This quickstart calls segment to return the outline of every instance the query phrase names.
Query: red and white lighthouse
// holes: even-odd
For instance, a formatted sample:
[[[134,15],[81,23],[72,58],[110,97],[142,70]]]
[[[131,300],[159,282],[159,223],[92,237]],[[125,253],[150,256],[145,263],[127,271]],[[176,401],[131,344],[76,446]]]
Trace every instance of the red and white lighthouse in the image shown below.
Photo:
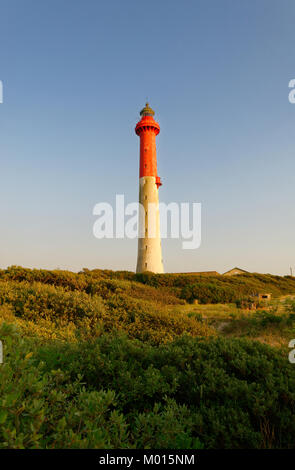
[[[140,137],[140,161],[139,184],[139,201],[144,210],[139,218],[139,234],[141,234],[138,239],[138,255],[136,272],[139,273],[147,271],[158,273],[164,273],[163,264],[160,231],[159,203],[158,190],[162,183],[157,173],[156,138],[160,131],[160,126],[154,119],[154,112],[146,102],[146,106],[140,111],[141,119],[137,124],[135,130],[136,134]]]

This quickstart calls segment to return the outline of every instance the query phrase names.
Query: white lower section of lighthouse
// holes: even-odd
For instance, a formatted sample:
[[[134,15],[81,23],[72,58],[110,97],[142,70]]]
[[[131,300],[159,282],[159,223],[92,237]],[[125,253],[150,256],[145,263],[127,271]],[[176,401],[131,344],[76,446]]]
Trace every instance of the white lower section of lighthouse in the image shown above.
[[[144,210],[139,213],[139,229],[137,265],[136,272],[140,273],[148,271],[156,273],[164,273],[162,256],[162,252],[160,230],[160,222],[159,205],[158,188],[156,184],[156,178],[153,176],[145,176],[140,178],[139,193],[139,201]]]

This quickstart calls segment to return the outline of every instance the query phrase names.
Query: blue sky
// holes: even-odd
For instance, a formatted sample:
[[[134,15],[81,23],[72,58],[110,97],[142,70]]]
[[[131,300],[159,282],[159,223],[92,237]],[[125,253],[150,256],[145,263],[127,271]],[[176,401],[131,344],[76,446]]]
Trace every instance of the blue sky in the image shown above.
[[[137,240],[96,240],[92,233],[94,204],[104,201],[114,202],[116,194],[125,194],[127,203],[138,199],[139,140],[133,131],[147,97],[155,112],[162,131],[157,138],[158,171],[163,181],[159,198],[164,202],[202,202],[202,246],[196,250],[182,250],[179,240],[163,240],[164,263],[166,271],[191,271],[214,270],[222,272],[236,265],[251,271],[288,274],[290,265],[295,268],[294,176],[295,172],[294,138],[295,106],[288,102],[288,83],[295,75],[294,51],[295,4],[293,0],[249,0],[245,2],[234,0],[135,1],[63,0],[1,0],[0,75],[4,89],[4,103],[0,105],[0,218],[0,267],[16,264],[31,267],[78,269],[83,268],[136,269]]]

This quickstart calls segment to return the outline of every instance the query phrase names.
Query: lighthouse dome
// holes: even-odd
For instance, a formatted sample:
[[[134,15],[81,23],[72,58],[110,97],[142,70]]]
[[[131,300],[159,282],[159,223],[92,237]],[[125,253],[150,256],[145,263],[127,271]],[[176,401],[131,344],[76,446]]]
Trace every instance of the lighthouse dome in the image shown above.
[[[140,115],[143,116],[154,116],[155,113],[151,107],[150,107],[148,102],[147,102],[144,108],[140,111]]]

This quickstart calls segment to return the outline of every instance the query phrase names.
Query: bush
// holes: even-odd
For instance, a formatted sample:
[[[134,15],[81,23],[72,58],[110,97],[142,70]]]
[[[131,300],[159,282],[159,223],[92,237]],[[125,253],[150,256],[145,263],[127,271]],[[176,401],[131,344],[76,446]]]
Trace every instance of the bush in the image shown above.
[[[60,320],[64,319],[80,324],[82,319],[88,318],[94,321],[101,317],[106,309],[100,296],[91,297],[83,292],[73,291],[75,292],[68,291],[61,288],[34,282],[30,284],[26,282],[0,282],[0,299],[1,305],[6,304],[12,304],[15,315],[28,320],[33,320],[37,321],[41,318],[45,318],[53,320]]]
[[[121,337],[102,336],[92,343],[64,347],[58,351],[50,347],[42,348],[36,360],[45,362],[49,368],[71,371],[72,381],[81,374],[88,390],[112,389],[116,394],[121,412],[130,426],[132,439],[136,440],[138,445],[142,446],[157,443],[164,447],[169,436],[159,440],[151,441],[152,435],[159,436],[162,420],[168,420],[174,445],[176,437],[173,430],[181,428],[181,440],[178,445],[193,446],[200,441],[207,448],[254,448],[277,447],[294,448],[295,423],[293,418],[295,409],[295,369],[281,353],[265,345],[244,340],[232,340],[218,339],[206,341],[189,337],[183,337],[171,343],[157,347]],[[155,417],[153,413],[161,411],[162,415]],[[142,437],[137,434],[141,429]]]
[[[138,298],[166,304],[174,304],[181,303],[185,300],[190,302],[197,297],[202,303],[233,302],[237,299],[262,292],[269,292],[276,296],[286,294],[295,294],[295,278],[290,276],[283,277],[257,273],[234,276],[186,274],[161,274],[145,273],[137,274],[126,271],[116,271],[96,269],[92,271],[85,269],[77,274],[69,271],[55,270],[51,271],[47,270],[28,269],[16,266],[12,266],[4,270],[0,270],[0,280],[7,281],[15,281],[40,282],[73,291],[77,290],[109,297],[109,292],[117,291]]]
[[[215,331],[208,326],[199,322],[194,318],[190,318],[185,314],[176,312],[171,313],[146,301],[137,300],[120,293],[118,286],[104,295],[105,299],[94,293],[90,295],[83,291],[69,291],[62,288],[35,282],[30,284],[26,282],[0,282],[0,305],[10,305],[15,316],[24,320],[41,324],[42,320],[53,323],[59,327],[66,323],[82,330],[84,336],[95,336],[102,331],[124,331],[132,338],[136,338],[158,344],[173,340],[177,336],[187,333],[193,336],[210,336],[215,335]]]
[[[200,281],[200,282],[192,285],[188,285],[182,289],[180,296],[191,304],[196,298],[201,304],[212,303],[231,303],[235,301],[236,297],[235,291],[231,288],[226,286],[224,287],[216,285],[211,282],[204,282]]]
[[[184,406],[179,406],[172,400],[155,405],[151,411],[137,413],[133,417],[123,415],[116,392],[101,388],[98,380],[95,387],[85,387],[80,373],[73,378],[73,369],[52,368],[53,363],[57,364],[61,346],[53,345],[47,350],[49,362],[40,361],[38,346],[35,342],[22,339],[16,329],[3,323],[0,329],[0,338],[5,344],[5,362],[1,365],[0,386],[0,448],[20,449],[43,448],[138,448],[202,448],[200,441],[191,437],[189,410]],[[69,347],[67,358],[77,360],[73,351]]]
[[[115,393],[111,391],[87,391],[81,383],[81,377],[77,376],[72,382],[68,372],[59,369],[53,370],[47,370],[42,362],[33,362],[32,356],[36,353],[36,345],[24,341],[16,334],[14,329],[3,325],[0,329],[0,336],[5,344],[5,362],[1,365],[0,386],[1,397],[0,404],[0,448],[65,448],[69,447],[88,448],[108,448],[124,447],[128,444],[127,433],[127,426],[121,414],[114,410],[115,402]]]
[[[0,324],[0,338],[4,345],[4,364],[0,365],[0,448],[193,448],[295,448],[295,369],[285,353],[254,341],[218,338],[201,315],[195,312],[182,313],[177,303],[197,299],[202,303],[230,302],[250,296],[258,289],[284,294],[294,288],[294,279],[267,275],[244,275],[235,277],[183,275],[161,275],[95,270],[75,274],[63,271],[28,270],[17,266],[0,271],[0,317],[10,324]],[[295,312],[294,301],[287,301],[287,312],[280,315],[274,310],[256,312],[253,316],[232,322],[245,321],[248,325],[261,328],[278,324],[280,328],[293,325]]]

